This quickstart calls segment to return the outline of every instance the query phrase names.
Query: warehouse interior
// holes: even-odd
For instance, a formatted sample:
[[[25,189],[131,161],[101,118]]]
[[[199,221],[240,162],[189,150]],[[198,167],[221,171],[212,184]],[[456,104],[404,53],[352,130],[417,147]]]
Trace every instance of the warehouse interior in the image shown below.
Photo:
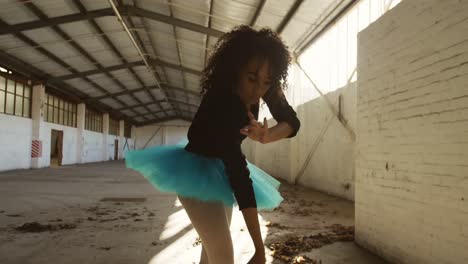
[[[468,1],[456,0],[129,0],[1,0],[0,5],[0,263],[199,263],[201,245],[196,233],[176,196],[158,191],[139,174],[125,167],[125,155],[128,151],[162,145],[176,144],[184,139],[200,104],[200,76],[213,46],[221,35],[238,25],[245,24],[257,29],[268,27],[278,32],[295,58],[289,70],[286,96],[301,122],[301,129],[295,137],[268,144],[245,140],[241,148],[248,160],[280,181],[284,203],[272,212],[259,212],[268,263],[468,263],[468,14]],[[240,212],[234,211],[231,227],[236,263],[246,263],[255,252]],[[259,121],[267,117],[269,126],[277,124],[266,106],[260,108]]]

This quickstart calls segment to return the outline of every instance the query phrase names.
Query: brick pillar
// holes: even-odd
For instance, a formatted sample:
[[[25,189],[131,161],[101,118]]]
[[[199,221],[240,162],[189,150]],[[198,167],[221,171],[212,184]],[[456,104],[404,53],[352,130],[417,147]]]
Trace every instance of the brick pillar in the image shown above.
[[[84,157],[83,149],[84,141],[85,120],[86,106],[84,103],[80,103],[77,107],[77,159],[77,163],[83,163]]]
[[[31,168],[39,168],[46,167],[50,164],[45,164],[48,160],[45,156],[50,151],[44,151],[45,142],[49,139],[46,138],[47,134],[44,130],[44,104],[46,99],[45,88],[43,84],[33,86],[32,93],[32,107],[31,111],[32,115],[32,140],[38,142],[42,152],[39,157],[31,158]],[[31,153],[36,151],[32,149]]]
[[[118,159],[123,159],[124,155],[124,150],[123,148],[126,140],[124,135],[125,127],[125,122],[124,120],[120,120],[119,123],[119,128],[118,137],[119,143],[118,148],[119,146],[118,155]]]
[[[109,148],[108,143],[109,125],[109,115],[108,113],[104,113],[103,116],[103,143],[102,156],[102,160],[105,161],[109,160]]]

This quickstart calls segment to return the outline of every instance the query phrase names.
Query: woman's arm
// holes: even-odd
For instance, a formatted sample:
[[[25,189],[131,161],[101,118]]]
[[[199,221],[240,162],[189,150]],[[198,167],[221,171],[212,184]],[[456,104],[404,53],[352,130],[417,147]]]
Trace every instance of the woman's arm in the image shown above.
[[[268,130],[265,134],[260,142],[263,144],[274,142],[279,140],[285,138],[289,137],[293,132],[293,128],[286,122],[283,121],[274,126],[270,128],[268,128]]]
[[[250,124],[247,126],[241,129],[241,133],[247,136],[251,139],[259,142],[263,144],[269,143],[277,141],[281,139],[290,137],[294,130],[289,123],[285,121],[281,121],[276,125],[268,129],[268,124],[266,118],[264,120],[264,124],[257,122],[253,114],[249,112]]]
[[[263,252],[264,254],[264,247],[259,224],[257,208],[253,207],[249,208],[242,209],[242,213],[248,229],[250,235],[253,241],[255,248],[256,252]]]
[[[300,122],[293,108],[289,104],[281,89],[275,89],[269,88],[272,89],[266,93],[263,99],[268,106],[273,118],[279,123],[272,128],[268,128],[267,121],[265,117],[263,125],[261,123],[257,122],[253,114],[249,112],[250,124],[239,131],[253,140],[257,141],[264,144],[274,142],[284,138],[290,138],[296,135],[300,127]]]
[[[232,188],[240,210],[242,213],[247,227],[255,247],[256,252],[250,263],[265,263],[265,252],[262,239],[261,234],[253,187],[252,185],[252,181],[249,176],[249,172],[245,158],[241,151],[240,145],[233,145],[226,145],[226,152],[223,158],[226,171],[229,177],[229,181]]]
[[[266,261],[265,250],[261,234],[258,216],[257,208],[246,208],[242,210],[242,213],[245,221],[250,235],[253,241],[255,249],[255,253],[252,257],[247,264],[264,264]]]

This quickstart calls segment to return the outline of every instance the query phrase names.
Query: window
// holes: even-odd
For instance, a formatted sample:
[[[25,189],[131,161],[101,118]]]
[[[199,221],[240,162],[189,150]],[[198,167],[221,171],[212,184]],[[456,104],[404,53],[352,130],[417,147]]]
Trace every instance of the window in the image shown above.
[[[89,109],[86,109],[85,118],[85,129],[88,130],[98,132],[103,132],[103,117],[101,113],[96,112]]]
[[[73,103],[67,101],[54,95],[46,94],[46,103],[44,107],[44,120],[47,122],[54,123],[67,126],[75,127],[77,126],[76,117],[77,109],[77,105]]]
[[[348,83],[356,83],[359,73],[355,70],[357,69],[358,33],[364,29],[371,23],[390,9],[396,5],[402,0],[360,0],[355,4],[333,23],[300,54],[298,60],[309,76],[320,90],[325,93],[329,93],[341,88],[348,86]],[[311,89],[307,89],[310,85],[310,81],[304,77],[299,68],[294,65],[291,70],[298,73],[289,73],[291,86],[299,88],[299,92],[294,103],[297,105],[301,105],[313,100],[321,95]]]
[[[119,121],[111,118],[109,120],[109,134],[118,136],[119,134]]]
[[[31,109],[31,86],[18,81],[11,80],[0,75],[0,113],[14,115],[29,118],[31,118],[30,107]]]

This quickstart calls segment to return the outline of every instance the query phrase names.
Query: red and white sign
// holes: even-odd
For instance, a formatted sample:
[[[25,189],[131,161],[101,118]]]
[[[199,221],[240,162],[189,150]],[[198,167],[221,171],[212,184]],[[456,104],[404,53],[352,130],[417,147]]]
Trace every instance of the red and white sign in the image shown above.
[[[32,148],[31,157],[33,158],[37,158],[42,156],[42,142],[39,140],[32,140]]]

